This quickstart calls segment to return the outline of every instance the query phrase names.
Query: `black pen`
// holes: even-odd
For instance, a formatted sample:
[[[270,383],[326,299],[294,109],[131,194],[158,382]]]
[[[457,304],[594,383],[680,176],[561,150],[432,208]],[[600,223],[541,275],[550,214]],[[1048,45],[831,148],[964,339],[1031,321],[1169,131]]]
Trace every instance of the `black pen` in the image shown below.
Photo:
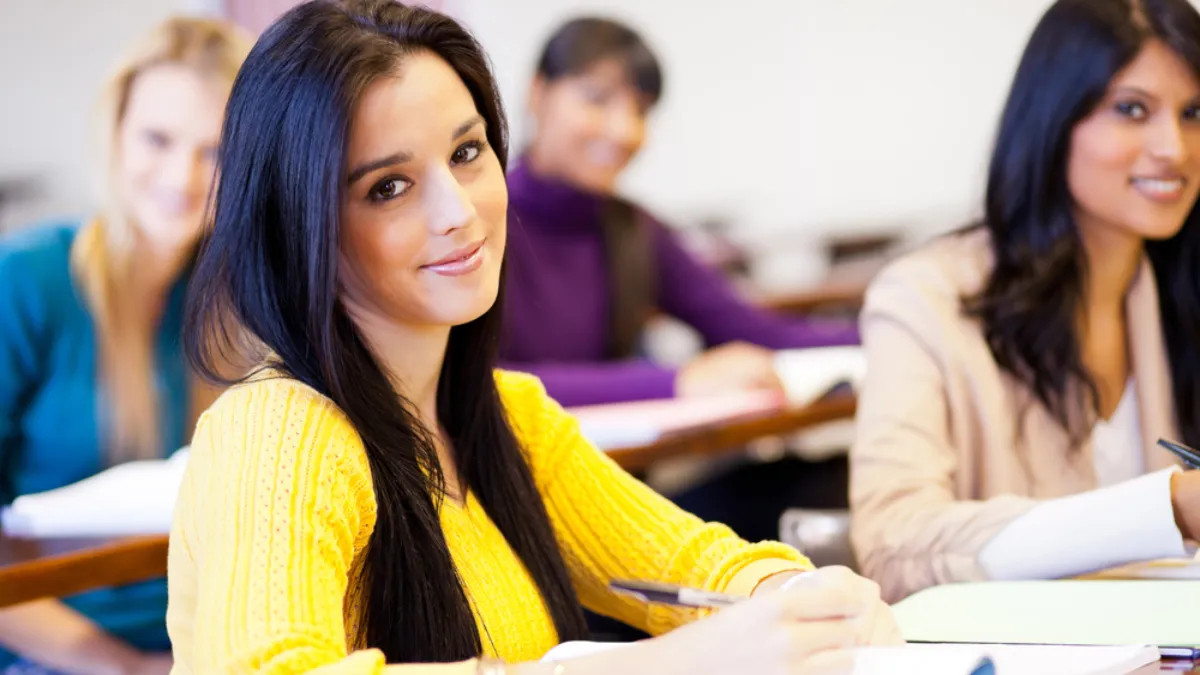
[[[1192,469],[1200,469],[1200,453],[1194,449],[1178,443],[1164,439],[1159,439],[1157,443],[1181,459],[1186,466]]]
[[[714,592],[672,584],[642,581],[614,580],[608,586],[615,591],[634,596],[649,603],[698,608],[716,608],[725,607],[746,600],[746,597]]]

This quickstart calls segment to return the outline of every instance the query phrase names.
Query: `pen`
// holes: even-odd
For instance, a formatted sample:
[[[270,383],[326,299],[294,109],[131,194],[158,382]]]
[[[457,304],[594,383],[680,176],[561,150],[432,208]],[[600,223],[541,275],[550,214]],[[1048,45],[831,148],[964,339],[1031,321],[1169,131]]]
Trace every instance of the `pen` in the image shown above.
[[[1159,439],[1157,443],[1181,459],[1186,466],[1192,469],[1200,469],[1200,452],[1187,446],[1171,441],[1164,439]]]
[[[623,580],[614,580],[608,585],[613,591],[634,596],[649,603],[698,608],[716,608],[725,607],[747,599],[746,597],[708,591],[672,584],[654,582]]]

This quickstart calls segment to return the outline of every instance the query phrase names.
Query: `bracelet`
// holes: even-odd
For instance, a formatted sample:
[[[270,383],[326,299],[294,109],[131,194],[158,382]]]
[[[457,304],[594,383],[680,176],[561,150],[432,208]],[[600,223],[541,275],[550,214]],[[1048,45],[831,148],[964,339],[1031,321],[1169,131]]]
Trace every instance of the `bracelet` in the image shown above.
[[[782,584],[779,588],[779,593],[787,590],[800,581],[810,578],[815,570],[810,570],[808,571],[801,572],[793,576]]]

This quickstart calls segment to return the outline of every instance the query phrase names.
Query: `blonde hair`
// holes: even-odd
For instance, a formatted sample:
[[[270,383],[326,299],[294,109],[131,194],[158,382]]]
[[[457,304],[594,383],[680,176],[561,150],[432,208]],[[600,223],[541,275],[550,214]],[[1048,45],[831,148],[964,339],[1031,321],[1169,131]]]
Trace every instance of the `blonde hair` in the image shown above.
[[[102,437],[107,437],[109,464],[159,456],[163,450],[154,363],[156,329],[152,322],[137,321],[147,310],[125,292],[133,261],[134,227],[121,205],[115,179],[117,156],[114,147],[134,80],[145,70],[161,64],[180,64],[231,83],[252,45],[249,37],[230,24],[206,18],[176,17],[164,21],[131,48],[103,89],[94,119],[101,190],[101,214],[79,232],[71,250],[71,269],[91,312],[97,335],[98,376],[103,392]],[[193,379],[191,420],[211,400],[211,392]]]

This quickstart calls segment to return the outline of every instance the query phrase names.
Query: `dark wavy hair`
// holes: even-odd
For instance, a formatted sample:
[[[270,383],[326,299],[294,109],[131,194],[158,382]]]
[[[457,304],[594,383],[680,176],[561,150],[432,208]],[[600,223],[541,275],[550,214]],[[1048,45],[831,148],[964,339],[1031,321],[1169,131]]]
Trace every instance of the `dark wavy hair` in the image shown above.
[[[360,580],[366,599],[361,644],[381,649],[390,662],[442,662],[472,658],[482,653],[481,635],[440,525],[438,509],[447,492],[430,430],[422,427],[411,403],[398,397],[382,367],[339,299],[339,211],[345,184],[348,132],[357,102],[373,80],[400,71],[411,54],[428,51],[445,60],[461,78],[486,122],[488,140],[504,166],[507,153],[506,124],[497,88],[481,47],[458,23],[438,13],[385,0],[315,1],[291,9],[262,35],[240,71],[230,97],[219,152],[219,174],[212,233],[197,262],[189,295],[188,355],[199,371],[221,382],[221,364],[237,360],[241,347],[229,325],[238,324],[274,356],[270,366],[326,395],[345,413],[364,443],[379,511]],[[504,411],[494,378],[500,313],[499,301],[482,318],[452,328],[437,391],[437,416],[453,443],[453,452],[465,486],[474,493],[537,584],[561,640],[586,636],[584,619],[544,505]]]
[[[1089,272],[1066,178],[1067,157],[1072,129],[1101,102],[1113,77],[1133,60],[1148,40],[1159,39],[1177,54],[1200,76],[1200,13],[1186,0],[1058,0],[1040,20],[1023,54],[1001,120],[988,175],[984,225],[991,234],[996,264],[982,292],[964,302],[968,314],[981,320],[987,341],[1000,367],[1025,383],[1050,413],[1065,427],[1076,447],[1085,439],[1097,416],[1098,388],[1083,364],[1076,322]],[[1194,207],[1179,233],[1165,241],[1147,241],[1145,247],[1156,277],[1178,421],[1185,443],[1200,445],[1200,248],[1200,217]]]

